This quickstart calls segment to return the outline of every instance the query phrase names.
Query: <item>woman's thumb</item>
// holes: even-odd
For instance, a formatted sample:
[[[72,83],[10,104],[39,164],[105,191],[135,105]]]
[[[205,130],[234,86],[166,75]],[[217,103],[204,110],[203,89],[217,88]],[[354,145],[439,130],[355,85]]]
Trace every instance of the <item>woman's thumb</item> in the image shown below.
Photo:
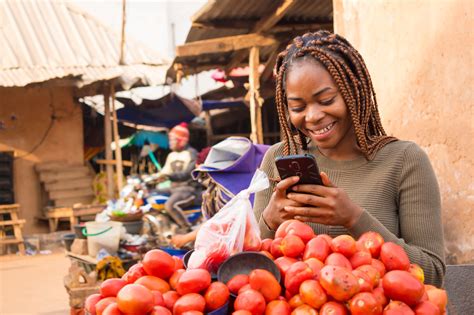
[[[322,172],[320,173],[322,181],[324,185],[324,186],[331,187],[336,187],[330,180],[328,176],[325,172]]]

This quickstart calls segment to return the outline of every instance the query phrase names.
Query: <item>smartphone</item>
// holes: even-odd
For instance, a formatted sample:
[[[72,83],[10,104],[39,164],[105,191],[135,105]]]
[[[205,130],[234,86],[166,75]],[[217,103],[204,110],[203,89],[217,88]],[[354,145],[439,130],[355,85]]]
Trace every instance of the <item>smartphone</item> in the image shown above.
[[[298,184],[309,184],[324,185],[320,176],[320,172],[318,167],[314,156],[309,154],[301,154],[299,155],[293,155],[283,156],[277,157],[275,163],[281,179],[285,179],[289,177],[296,176],[300,178]]]

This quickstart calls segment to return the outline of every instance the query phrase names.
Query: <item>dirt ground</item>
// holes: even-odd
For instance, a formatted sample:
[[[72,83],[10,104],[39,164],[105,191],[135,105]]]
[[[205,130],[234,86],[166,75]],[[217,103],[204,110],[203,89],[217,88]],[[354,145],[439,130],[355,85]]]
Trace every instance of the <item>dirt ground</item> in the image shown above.
[[[20,256],[11,255],[5,256],[0,256],[0,314],[5,315],[64,315],[69,314],[69,297],[63,284],[63,278],[67,273],[71,263],[62,250],[48,255]]]

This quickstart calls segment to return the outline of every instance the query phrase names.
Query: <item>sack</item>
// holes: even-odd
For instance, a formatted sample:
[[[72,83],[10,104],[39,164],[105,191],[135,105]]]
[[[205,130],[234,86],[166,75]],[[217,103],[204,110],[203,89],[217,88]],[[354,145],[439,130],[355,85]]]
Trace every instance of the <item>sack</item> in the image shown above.
[[[197,235],[195,243],[195,249],[188,262],[188,268],[193,269],[202,268],[215,273],[219,267],[229,256],[242,251],[246,251],[259,250],[261,243],[259,227],[253,212],[252,205],[250,201],[250,195],[263,190],[269,187],[269,182],[265,173],[257,169],[248,188],[241,191],[233,198],[218,212],[211,218],[202,225]]]

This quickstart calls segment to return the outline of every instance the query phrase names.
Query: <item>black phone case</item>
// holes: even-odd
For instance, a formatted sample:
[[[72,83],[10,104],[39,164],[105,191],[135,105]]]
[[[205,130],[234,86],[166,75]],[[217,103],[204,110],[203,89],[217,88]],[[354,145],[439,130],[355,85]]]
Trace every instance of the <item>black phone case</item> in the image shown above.
[[[278,157],[275,162],[281,179],[285,179],[292,176],[299,176],[300,178],[298,184],[312,184],[323,185],[319,170],[315,159],[312,155],[306,154],[300,155],[290,155],[286,156]]]

